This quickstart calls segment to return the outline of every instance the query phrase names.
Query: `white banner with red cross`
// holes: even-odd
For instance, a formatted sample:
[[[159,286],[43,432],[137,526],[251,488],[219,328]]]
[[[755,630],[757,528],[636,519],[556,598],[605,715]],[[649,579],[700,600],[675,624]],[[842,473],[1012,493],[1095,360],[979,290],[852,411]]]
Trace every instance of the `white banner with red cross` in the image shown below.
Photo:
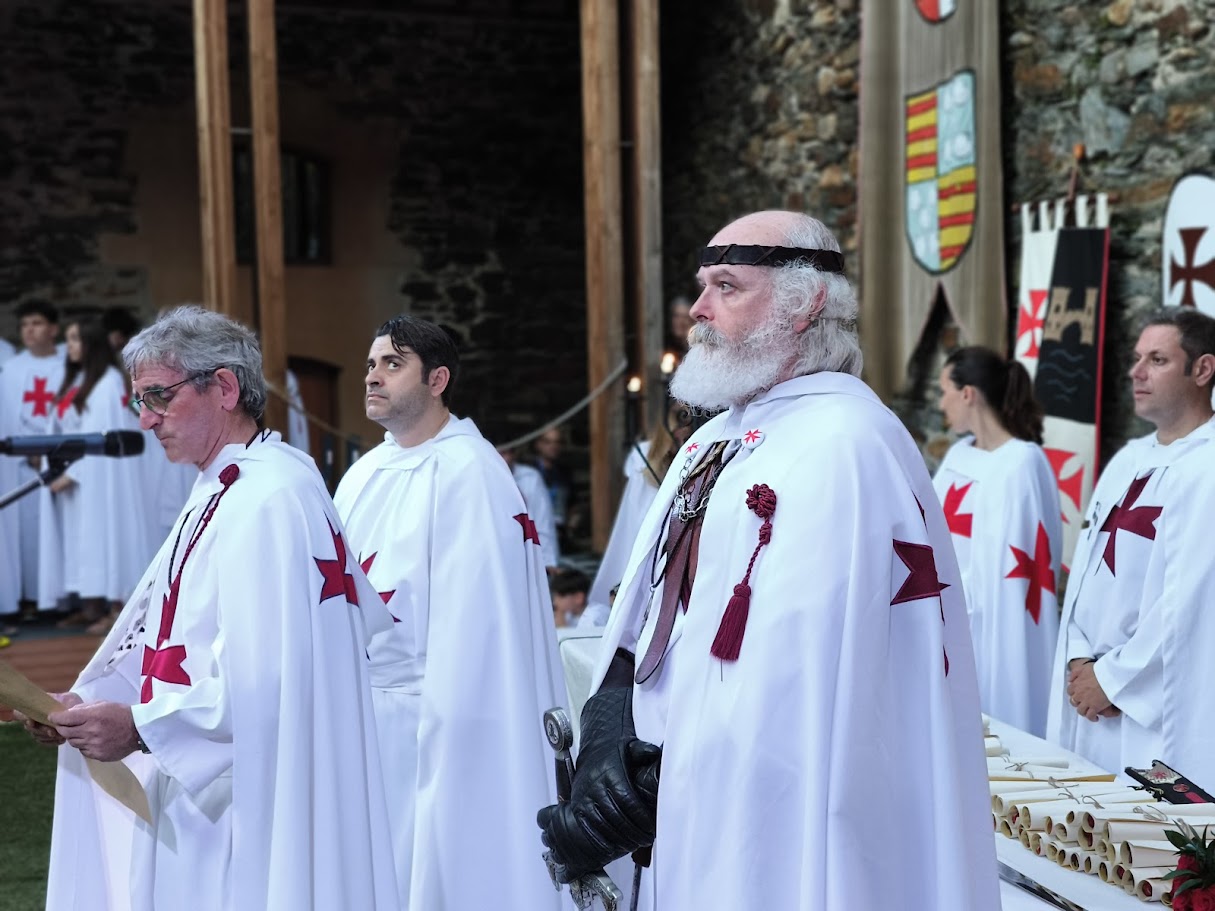
[[[1054,471],[1059,487],[1064,536],[1062,562],[1068,567],[1099,466],[1099,451],[1104,325],[1108,267],[1109,211],[1107,195],[1077,196],[1074,200],[1074,224],[1065,226],[1070,203],[1065,200],[1021,206],[1022,250],[1015,354],[1034,378],[1035,393],[1046,413],[1043,448]]]

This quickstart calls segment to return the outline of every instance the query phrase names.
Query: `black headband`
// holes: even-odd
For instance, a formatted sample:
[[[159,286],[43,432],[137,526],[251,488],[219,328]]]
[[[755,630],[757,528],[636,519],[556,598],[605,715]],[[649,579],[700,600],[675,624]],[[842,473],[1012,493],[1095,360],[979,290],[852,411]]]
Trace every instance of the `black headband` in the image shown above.
[[[844,274],[843,255],[836,251],[775,246],[743,245],[731,244],[722,246],[708,246],[702,249],[700,256],[700,266],[706,266],[726,264],[777,267],[798,262],[803,262],[823,272]]]

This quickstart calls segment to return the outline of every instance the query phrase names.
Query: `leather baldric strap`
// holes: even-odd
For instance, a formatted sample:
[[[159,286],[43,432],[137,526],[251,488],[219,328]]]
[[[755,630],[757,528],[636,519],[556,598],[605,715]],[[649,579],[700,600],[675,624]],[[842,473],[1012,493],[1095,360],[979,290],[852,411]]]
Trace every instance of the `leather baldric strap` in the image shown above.
[[[672,634],[678,605],[682,602],[685,613],[690,599],[695,573],[700,532],[704,517],[703,508],[685,521],[673,507],[669,520],[666,542],[666,560],[663,572],[663,591],[653,635],[635,675],[635,683],[644,683],[661,664]],[[682,491],[686,502],[696,504],[709,494],[723,466],[722,455],[725,444],[718,444],[706,457],[701,470],[687,480]]]

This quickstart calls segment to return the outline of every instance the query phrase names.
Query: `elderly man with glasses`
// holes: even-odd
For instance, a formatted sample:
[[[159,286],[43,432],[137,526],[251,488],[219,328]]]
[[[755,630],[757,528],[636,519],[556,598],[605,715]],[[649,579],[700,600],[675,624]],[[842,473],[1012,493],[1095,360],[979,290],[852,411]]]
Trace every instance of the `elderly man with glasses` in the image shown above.
[[[128,343],[123,352],[144,429],[153,431],[171,461],[197,465],[201,474],[177,523],[109,634],[46,727],[26,721],[37,740],[76,748],[61,750],[47,908],[395,908],[396,892],[369,687],[366,645],[371,633],[391,625],[391,618],[348,550],[341,524],[313,462],[262,426],[266,392],[258,346],[252,332],[220,315],[193,306],[171,311]],[[92,785],[84,759],[127,762],[143,782],[152,812],[150,825],[135,819]]]

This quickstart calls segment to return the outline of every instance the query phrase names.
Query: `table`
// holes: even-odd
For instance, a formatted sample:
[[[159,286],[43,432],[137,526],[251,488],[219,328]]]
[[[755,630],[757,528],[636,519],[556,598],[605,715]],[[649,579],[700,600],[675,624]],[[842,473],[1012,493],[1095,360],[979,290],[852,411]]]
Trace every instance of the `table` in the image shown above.
[[[1053,862],[1032,853],[1018,841],[993,832],[998,860],[1086,911],[1142,911],[1146,908],[1165,908],[1160,903],[1147,904],[1116,886],[1103,882],[1094,875],[1066,869]],[[989,729],[1013,755],[1041,755],[1051,753],[1062,753],[1068,755],[1074,768],[1098,768],[1081,756],[992,718]],[[1058,907],[1011,884],[1001,881],[1002,911],[1058,911]]]

